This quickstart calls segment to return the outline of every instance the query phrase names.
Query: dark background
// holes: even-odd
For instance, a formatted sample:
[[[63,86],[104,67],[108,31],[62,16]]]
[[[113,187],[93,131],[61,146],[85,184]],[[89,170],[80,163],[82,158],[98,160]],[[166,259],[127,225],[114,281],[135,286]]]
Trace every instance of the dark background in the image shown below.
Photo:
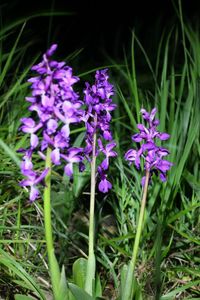
[[[28,21],[26,25],[24,42],[34,41],[33,52],[44,51],[51,42],[59,43],[59,53],[67,55],[77,49],[84,48],[82,56],[87,60],[89,65],[97,66],[103,62],[105,58],[105,54],[115,59],[120,60],[123,56],[123,49],[129,47],[131,39],[131,30],[134,30],[141,43],[149,52],[153,54],[159,42],[162,32],[179,23],[176,8],[178,8],[178,1],[165,0],[155,1],[108,1],[103,0],[99,1],[79,0],[44,0],[26,1],[14,0],[6,1],[0,0],[1,18],[1,26],[5,26],[10,23],[18,19],[38,13],[50,11],[73,12],[71,16],[38,17]],[[200,15],[200,1],[190,0],[181,0],[184,19],[192,23],[198,23],[198,19]]]

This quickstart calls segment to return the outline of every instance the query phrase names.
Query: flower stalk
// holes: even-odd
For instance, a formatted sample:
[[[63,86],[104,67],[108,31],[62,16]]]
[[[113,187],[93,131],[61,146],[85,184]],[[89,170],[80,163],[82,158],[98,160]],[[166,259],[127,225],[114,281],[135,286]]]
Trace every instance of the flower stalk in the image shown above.
[[[45,178],[44,198],[44,217],[45,233],[47,248],[48,257],[49,257],[49,253],[54,249],[53,246],[52,227],[51,222],[51,202],[50,198],[51,190],[51,164],[52,166],[51,159],[51,149],[49,148],[48,147],[47,152],[45,166],[45,168],[48,168],[48,173]]]
[[[133,279],[134,273],[137,257],[139,246],[142,230],[144,224],[143,223],[145,210],[147,197],[148,185],[149,185],[150,171],[146,169],[145,183],[144,185],[142,198],[140,212],[138,221],[136,234],[134,244],[132,256],[128,269],[126,278],[126,282],[125,286],[123,290],[123,294],[121,299],[126,300],[131,300],[132,295]]]
[[[113,85],[108,82],[108,78],[107,69],[97,71],[95,75],[95,82],[92,86],[87,82],[84,91],[84,101],[86,108],[82,118],[85,123],[86,129],[86,146],[84,150],[85,156],[90,163],[91,167],[91,178],[90,201],[89,240],[89,246],[86,276],[85,287],[85,291],[89,294],[93,296],[93,289],[95,282],[95,276],[96,264],[94,250],[94,242],[95,222],[94,218],[95,200],[96,178],[101,180],[98,185],[98,190],[103,193],[107,193],[112,188],[112,184],[107,179],[107,172],[109,168],[109,163],[110,157],[114,157],[118,155],[113,149],[116,145],[112,138],[112,135],[110,127],[111,119],[112,119],[111,112],[117,107],[112,102],[111,96],[114,94],[113,89]],[[96,166],[96,157],[103,154],[104,158],[102,162]]]
[[[143,226],[144,215],[145,211],[147,196],[149,181],[150,175],[150,171],[148,170],[146,170],[145,182],[144,186],[142,199],[141,204],[140,212],[138,222],[134,245],[132,257],[131,261],[133,265],[133,272],[135,268],[136,261],[139,245],[141,234]]]
[[[131,149],[126,152],[125,156],[125,160],[129,161],[129,166],[134,162],[137,169],[141,169],[141,159],[144,160],[145,177],[142,178],[143,193],[141,202],[141,206],[140,211],[137,228],[134,244],[132,256],[127,272],[125,285],[123,287],[122,291],[121,300],[132,300],[133,294],[134,281],[133,279],[139,246],[144,220],[144,216],[147,196],[148,186],[154,173],[160,177],[161,181],[166,182],[166,172],[172,167],[172,163],[162,158],[169,154],[168,150],[156,144],[156,139],[167,140],[170,136],[169,134],[157,131],[157,127],[160,122],[155,117],[157,110],[155,107],[149,114],[145,109],[141,109],[142,117],[147,123],[147,128],[142,124],[138,124],[137,127],[139,129],[140,133],[135,134],[132,136],[132,140],[137,143],[143,142],[139,149],[140,150]]]
[[[95,280],[95,274],[96,264],[94,250],[94,238],[95,224],[94,219],[95,199],[96,178],[96,131],[93,136],[92,149],[91,171],[91,178],[90,199],[90,203],[89,224],[89,252],[87,266],[86,278],[85,287],[86,292],[91,295],[93,294],[93,283]],[[95,114],[94,119],[94,124],[98,123],[97,122],[97,114]]]
[[[45,235],[47,250],[49,266],[50,275],[51,279],[54,298],[57,299],[59,298],[57,282],[59,282],[59,278],[55,278],[57,277],[57,275],[54,269],[55,264],[54,259],[54,255],[53,236],[52,232],[51,211],[51,168],[52,164],[51,159],[51,153],[52,151],[48,146],[47,151],[45,164],[45,168],[49,170],[45,178],[44,199],[44,217]]]

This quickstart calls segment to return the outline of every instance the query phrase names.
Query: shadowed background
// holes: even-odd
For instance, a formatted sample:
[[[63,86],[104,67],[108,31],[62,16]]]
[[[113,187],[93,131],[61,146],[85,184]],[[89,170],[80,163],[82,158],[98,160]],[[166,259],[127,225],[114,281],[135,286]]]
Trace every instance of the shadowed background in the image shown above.
[[[0,1],[1,17],[1,27],[15,20],[35,14],[40,14],[44,12],[70,12],[73,14],[69,16],[38,17],[28,21],[26,25],[26,41],[34,40],[36,43],[31,50],[35,51],[43,51],[50,43],[55,42],[62,46],[58,48],[61,54],[68,54],[78,49],[84,48],[84,60],[87,59],[89,65],[97,66],[105,60],[105,53],[115,59],[123,58],[123,49],[127,47],[131,40],[131,30],[134,29],[136,34],[143,45],[150,53],[154,54],[154,50],[159,42],[161,34],[165,28],[178,24],[178,18],[174,6],[178,6],[178,1],[173,2],[169,0],[161,1],[104,1],[95,1],[87,0],[83,1],[63,0],[57,1],[53,0],[49,1],[24,1],[17,0],[13,1]],[[190,1],[181,1],[184,13],[184,17],[188,18],[192,21],[198,19],[200,9],[200,5],[199,1],[192,1],[192,6]]]

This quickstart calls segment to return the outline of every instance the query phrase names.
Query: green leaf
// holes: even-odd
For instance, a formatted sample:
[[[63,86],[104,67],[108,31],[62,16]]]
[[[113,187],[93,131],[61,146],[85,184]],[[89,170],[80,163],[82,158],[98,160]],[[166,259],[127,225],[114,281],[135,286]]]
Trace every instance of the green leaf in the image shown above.
[[[68,290],[66,278],[65,273],[65,269],[63,264],[60,278],[59,289],[59,299],[62,300],[68,300]]]
[[[83,258],[80,258],[76,260],[73,265],[73,280],[76,285],[81,288],[84,288],[85,284],[86,277],[87,263],[87,259]]]
[[[200,207],[200,203],[197,203],[197,204],[190,206],[183,210],[182,210],[175,214],[169,217],[169,220],[168,218],[167,223],[168,225],[172,223],[188,213],[188,212],[193,210],[193,212],[196,208]]]
[[[11,272],[11,269],[14,273],[16,275],[22,279],[26,284],[27,282],[27,287],[28,289],[30,285],[31,286],[31,290],[34,290],[37,296],[41,299],[45,300],[45,297],[42,291],[31,276],[24,270],[20,264],[16,262],[14,258],[10,255],[8,255],[5,251],[0,248],[0,264],[2,264],[7,267]]]
[[[102,287],[101,283],[100,276],[97,274],[95,282],[95,296],[97,297],[101,297],[102,295]]]
[[[174,230],[184,238],[187,239],[187,240],[192,242],[198,245],[200,245],[200,239],[196,238],[196,235],[194,238],[191,234],[190,236],[184,232],[180,230],[174,226],[173,227],[170,223],[168,226],[172,228]]]
[[[6,75],[11,64],[12,60],[13,57],[18,43],[24,29],[25,25],[25,23],[24,23],[16,40],[13,47],[10,52],[4,67],[2,71],[1,70],[0,81],[0,87],[4,81]],[[2,106],[2,102],[1,104],[0,106]]]
[[[20,166],[20,160],[17,156],[15,152],[1,139],[0,140],[0,147],[4,150],[7,155],[8,156],[15,162],[18,167]]]
[[[136,121],[133,115],[133,113],[130,108],[119,86],[118,88],[118,93],[120,97],[120,99],[121,99],[127,114],[130,120],[130,122],[133,128],[136,128]]]
[[[51,263],[51,271],[52,269],[51,278],[52,284],[54,293],[55,293],[54,295],[56,299],[58,298],[59,300],[59,289],[60,285],[61,277],[59,266],[56,258],[54,252],[54,250],[52,250],[50,254],[50,258],[49,260]]]
[[[80,172],[78,166],[77,167],[74,163],[73,172],[73,194],[75,198],[79,197],[82,191],[86,184],[89,180],[90,176],[90,167],[88,163],[86,163],[85,167],[86,167],[84,172]]]
[[[127,265],[123,265],[123,267],[121,269],[120,276],[121,274],[120,278],[121,282],[120,280],[120,295],[124,294],[123,293],[123,290],[125,286],[127,271],[128,271],[128,267]]]
[[[21,287],[22,288],[27,289],[25,290],[29,289],[29,290],[34,292],[34,290],[32,286],[26,282],[25,282],[22,280],[13,280],[13,284],[14,283]]]
[[[82,289],[76,285],[71,283],[69,283],[68,286],[74,296],[76,300],[95,300],[95,298],[94,298],[87,293]]]
[[[130,273],[131,263],[130,261],[129,265],[124,265],[121,270],[121,280],[120,291],[120,295],[119,300],[124,300],[124,289],[127,288],[127,281],[129,281],[129,286],[131,290],[131,295],[130,299],[135,299],[140,300],[144,299],[142,297],[141,288],[138,284],[136,279],[133,275],[133,277],[130,277]]]
[[[162,296],[160,299],[161,300],[170,300],[175,299],[175,296],[179,293],[187,289],[192,287],[197,286],[200,284],[200,280],[195,280],[197,281],[193,281],[183,286],[172,291],[167,294]]]
[[[15,300],[34,300],[34,298],[24,295],[18,294],[17,294],[14,296]]]

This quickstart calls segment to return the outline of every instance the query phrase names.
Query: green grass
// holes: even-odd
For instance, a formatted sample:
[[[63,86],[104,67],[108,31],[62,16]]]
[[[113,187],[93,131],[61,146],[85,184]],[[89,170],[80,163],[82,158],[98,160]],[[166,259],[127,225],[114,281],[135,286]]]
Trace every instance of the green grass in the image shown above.
[[[184,24],[181,17],[181,30],[174,28],[167,34],[163,34],[157,52],[157,60],[155,66],[133,32],[131,49],[126,51],[124,62],[106,62],[105,65],[111,66],[112,81],[116,88],[115,102],[119,105],[113,123],[114,136],[117,143],[118,157],[113,161],[110,172],[113,188],[109,195],[103,198],[98,193],[96,214],[97,224],[97,267],[102,283],[105,297],[116,299],[120,289],[119,278],[123,265],[127,263],[131,255],[140,206],[141,190],[140,182],[142,175],[133,167],[129,168],[123,158],[125,152],[132,146],[131,137],[137,130],[136,125],[140,120],[140,108],[152,109],[156,105],[160,121],[160,130],[170,132],[171,138],[164,144],[171,150],[169,159],[174,165],[169,174],[167,182],[162,185],[155,177],[149,190],[146,214],[136,271],[136,275],[139,285],[138,289],[142,294],[144,299],[200,299],[200,224],[200,173],[200,142],[199,137],[200,119],[200,35],[188,25]],[[27,136],[23,136],[18,130],[20,124],[19,119],[27,114],[27,106],[24,99],[29,92],[26,81],[31,66],[39,57],[33,57],[29,65],[24,68],[22,61],[30,44],[22,46],[20,42],[25,28],[16,27],[19,22],[0,32],[0,44],[4,43],[11,30],[16,29],[17,37],[10,51],[6,53],[1,51],[0,64],[2,68],[0,79],[1,94],[0,99],[0,253],[0,296],[11,299],[15,293],[24,293],[44,299],[50,290],[44,235],[43,212],[42,199],[31,205],[28,201],[28,193],[18,185],[21,178],[19,170],[20,154],[15,151],[28,144]],[[53,226],[56,252],[60,265],[64,264],[68,278],[72,278],[72,264],[80,256],[86,257],[87,249],[88,209],[89,196],[88,192],[89,170],[80,175],[76,169],[74,185],[65,178],[60,171],[53,173],[52,195],[53,201]],[[137,71],[136,46],[140,49],[140,59],[146,60],[146,74],[141,74]],[[174,54],[171,50],[176,35],[183,43],[174,48]],[[81,128],[75,144],[82,145],[84,138]],[[81,76],[82,81],[95,70],[95,65],[93,70],[86,70]],[[76,55],[81,55],[80,51],[75,51],[69,58],[76,59]],[[42,169],[42,163],[37,161],[37,167]]]
[[[138,111],[137,94],[142,100],[140,107],[157,107],[159,111],[160,125],[160,130],[169,132],[171,137],[167,145],[171,152],[169,159],[174,165],[169,174],[167,183],[161,185],[155,178],[149,192],[145,224],[138,265],[138,279],[142,286],[147,299],[173,299],[177,294],[179,299],[184,299],[188,296],[195,298],[200,295],[199,284],[199,261],[198,257],[200,241],[199,236],[199,183],[199,175],[198,171],[199,167],[199,114],[200,110],[199,87],[199,61],[198,50],[200,41],[195,33],[190,27],[184,26],[183,34],[185,38],[182,51],[185,55],[181,66],[172,65],[170,60],[169,51],[174,32],[167,36],[165,45],[160,45],[159,51],[163,53],[163,60],[158,54],[156,84],[152,84],[152,88],[147,91],[143,90],[142,85],[137,76],[134,59],[133,46],[129,61],[126,60],[126,64],[129,68],[121,72],[120,76],[124,77],[124,86],[118,89],[118,98],[117,102],[120,108],[122,119],[117,135],[121,155],[131,146],[131,134],[137,131],[135,124],[137,121]],[[107,243],[113,256],[117,257],[119,267],[131,254],[132,242],[136,229],[137,219],[139,212],[141,189],[137,171],[123,166],[121,157],[119,157],[116,165],[121,175],[114,186],[114,193],[111,197],[110,203],[116,217],[118,234],[122,239],[111,239]],[[139,43],[138,45],[147,60],[147,55]],[[153,69],[148,58],[147,63],[151,73]],[[192,44],[191,49],[186,48],[185,42]],[[156,79],[154,71],[151,76],[152,82]],[[105,248],[106,244],[105,238],[101,238]],[[181,272],[175,272],[177,266]],[[186,270],[195,270],[192,273]],[[135,84],[137,79],[137,87]]]

